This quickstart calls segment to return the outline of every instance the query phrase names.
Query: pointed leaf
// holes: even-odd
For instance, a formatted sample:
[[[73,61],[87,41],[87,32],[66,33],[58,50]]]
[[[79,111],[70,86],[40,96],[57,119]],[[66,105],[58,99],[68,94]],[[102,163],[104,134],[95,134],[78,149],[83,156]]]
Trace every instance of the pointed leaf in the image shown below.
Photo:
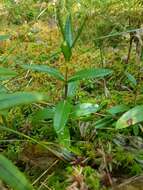
[[[33,187],[32,186],[22,173],[19,171],[15,165],[13,165],[13,163],[2,155],[0,153],[0,179],[1,179],[12,188],[15,190],[33,190]]]
[[[68,101],[64,100],[62,101],[60,101],[57,105],[55,109],[54,122],[54,127],[57,134],[59,134],[65,126],[67,122],[71,109],[71,105]]]
[[[73,42],[72,29],[72,25],[71,16],[70,13],[67,17],[65,25],[65,29],[64,36],[65,34],[65,39],[70,48],[72,47]]]
[[[55,109],[54,122],[54,128],[57,134],[59,139],[60,139],[60,136],[63,137],[63,136],[67,139],[69,139],[69,135],[68,137],[69,131],[68,133],[66,129],[65,131],[66,124],[69,117],[69,115],[71,111],[71,105],[68,101],[64,100],[62,101],[60,101],[57,105]],[[60,143],[63,143],[63,138],[62,138],[62,142]],[[67,133],[67,138],[66,136]]]
[[[113,73],[112,72],[110,69],[96,69],[92,68],[90,69],[85,69],[78,72],[69,79],[68,82],[71,82],[79,80],[94,78],[102,78]]]
[[[64,81],[64,77],[57,69],[49,67],[50,66],[44,65],[36,65],[32,64],[34,65],[22,65],[21,64],[22,68],[34,71],[46,73],[54,77],[59,80]]]
[[[47,97],[39,93],[31,92],[15,92],[17,93],[7,94],[0,94],[0,110],[12,108],[14,106],[22,105],[26,104],[30,104],[36,102],[41,102],[48,99],[47,98]]]
[[[138,123],[143,122],[143,105],[139,106],[137,106],[131,109],[127,112],[121,116],[121,118],[117,121],[116,126],[117,129],[121,129],[134,125]]]

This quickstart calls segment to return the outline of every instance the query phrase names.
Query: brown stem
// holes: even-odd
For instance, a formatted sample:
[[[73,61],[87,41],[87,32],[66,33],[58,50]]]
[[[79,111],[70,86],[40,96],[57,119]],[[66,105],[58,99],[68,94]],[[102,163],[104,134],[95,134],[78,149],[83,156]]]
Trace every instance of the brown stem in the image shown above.
[[[130,63],[129,62],[131,53],[133,40],[134,38],[135,37],[131,35],[130,38],[130,42],[129,46],[128,55],[126,60],[126,64]]]
[[[65,90],[64,99],[67,99],[68,89],[68,66],[66,64],[65,77]]]

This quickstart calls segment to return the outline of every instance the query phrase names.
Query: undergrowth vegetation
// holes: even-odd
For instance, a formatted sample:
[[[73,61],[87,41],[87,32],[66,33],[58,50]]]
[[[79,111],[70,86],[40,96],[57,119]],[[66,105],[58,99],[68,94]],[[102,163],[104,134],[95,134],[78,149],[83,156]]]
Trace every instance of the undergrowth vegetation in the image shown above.
[[[141,0],[83,0],[79,1],[71,0],[46,0],[5,0],[0,3],[0,132],[0,180],[0,189],[29,190],[35,189],[44,190],[48,189],[57,190],[101,190],[113,188],[124,180],[137,175],[141,175],[143,171],[143,116],[143,84],[142,80],[143,66],[143,4]]]

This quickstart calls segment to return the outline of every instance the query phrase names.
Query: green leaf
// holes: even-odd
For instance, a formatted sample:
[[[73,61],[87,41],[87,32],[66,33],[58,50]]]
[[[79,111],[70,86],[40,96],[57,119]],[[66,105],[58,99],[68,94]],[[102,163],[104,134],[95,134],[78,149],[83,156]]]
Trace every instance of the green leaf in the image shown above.
[[[86,116],[90,114],[95,113],[99,110],[99,105],[98,104],[86,103],[81,103],[83,104],[79,104],[74,107],[72,115],[73,117],[77,117]]]
[[[54,77],[59,80],[64,81],[64,77],[57,69],[49,67],[50,66],[44,65],[37,65],[33,64],[31,65],[27,65],[23,64],[25,65],[21,65],[22,68],[27,69],[34,71],[46,73]]]
[[[21,173],[13,163],[2,155],[0,153],[0,179],[1,179],[12,188],[15,190],[33,190],[33,187],[32,186],[22,173]]]
[[[45,108],[41,110],[36,112],[32,120],[33,123],[38,123],[40,121],[47,119],[53,119],[54,113],[55,110],[52,108]]]
[[[117,121],[116,126],[117,129],[121,129],[134,125],[138,123],[143,122],[143,105],[139,105],[141,106],[137,106],[131,109],[127,112],[121,116],[121,118]]]
[[[30,104],[36,102],[41,102],[48,99],[47,97],[39,93],[33,92],[15,92],[17,93],[7,94],[0,94],[0,110],[12,108],[14,106],[22,105],[26,104]]]
[[[78,72],[69,79],[68,82],[71,82],[79,80],[94,78],[102,78],[113,73],[112,72],[110,69],[96,69],[92,68],[90,69],[85,69]]]
[[[69,14],[66,19],[65,28],[65,33],[64,31],[65,39],[70,48],[72,47],[73,41],[72,30],[72,26],[71,15]]]
[[[117,105],[115,106],[114,106],[106,111],[108,112],[106,113],[111,113],[109,114],[114,115],[125,112],[126,111],[130,108],[129,107],[125,105]]]
[[[74,96],[75,96],[77,88],[78,88],[79,82],[75,81],[76,82],[72,82],[68,84],[68,90],[67,97],[72,98]]]
[[[6,80],[17,75],[17,73],[16,72],[9,69],[8,68],[0,67],[0,80]]]
[[[66,61],[69,61],[72,55],[72,53],[71,49],[69,45],[66,41],[64,41],[61,46],[61,49],[63,54]]]
[[[129,81],[133,86],[136,86],[137,84],[137,82],[134,76],[127,72],[125,72],[125,74]]]
[[[62,101],[60,101],[57,105],[55,109],[54,120],[54,128],[58,136],[59,140],[61,139],[59,138],[64,136],[66,138],[64,139],[69,139],[69,135],[68,137],[69,132],[66,131],[69,129],[65,130],[65,129],[67,121],[69,117],[69,115],[71,111],[71,105],[68,101],[64,100]],[[64,145],[64,143],[63,139],[62,137],[60,142],[60,143]]]
[[[69,129],[66,125],[61,132],[62,133],[58,134],[58,137],[59,143],[65,147],[68,147],[66,148],[70,147],[71,142],[70,141],[70,134]]]
[[[6,40],[9,39],[9,35],[0,35],[0,41]]]

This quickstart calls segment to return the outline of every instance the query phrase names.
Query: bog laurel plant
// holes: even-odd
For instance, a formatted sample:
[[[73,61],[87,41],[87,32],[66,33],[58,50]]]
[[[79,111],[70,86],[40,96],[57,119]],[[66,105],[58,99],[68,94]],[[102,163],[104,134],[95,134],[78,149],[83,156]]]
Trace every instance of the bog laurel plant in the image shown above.
[[[53,125],[58,138],[60,144],[66,147],[70,147],[70,133],[68,127],[66,126],[68,121],[69,117],[77,116],[77,117],[92,113],[97,111],[98,109],[98,105],[96,105],[88,103],[81,104],[74,106],[72,105],[71,101],[73,97],[74,96],[78,85],[80,80],[87,79],[91,79],[96,78],[100,79],[107,76],[111,74],[113,72],[109,69],[99,68],[94,68],[84,69],[80,70],[72,75],[74,76],[69,76],[69,67],[71,63],[71,59],[73,50],[80,36],[84,26],[87,18],[84,18],[75,36],[73,34],[73,29],[71,13],[69,11],[67,14],[66,19],[64,24],[62,20],[59,9],[57,9],[57,17],[59,30],[60,30],[62,35],[63,41],[61,45],[61,53],[63,54],[65,61],[65,73],[61,73],[58,69],[50,67],[47,65],[39,65],[35,64],[29,65],[26,64],[22,65],[22,68],[34,71],[46,73],[51,76],[60,81],[64,84],[64,94],[63,99],[58,102],[53,109],[47,108],[41,110],[37,113],[36,114],[35,118],[36,120],[40,120],[50,118],[54,119],[53,120]]]

